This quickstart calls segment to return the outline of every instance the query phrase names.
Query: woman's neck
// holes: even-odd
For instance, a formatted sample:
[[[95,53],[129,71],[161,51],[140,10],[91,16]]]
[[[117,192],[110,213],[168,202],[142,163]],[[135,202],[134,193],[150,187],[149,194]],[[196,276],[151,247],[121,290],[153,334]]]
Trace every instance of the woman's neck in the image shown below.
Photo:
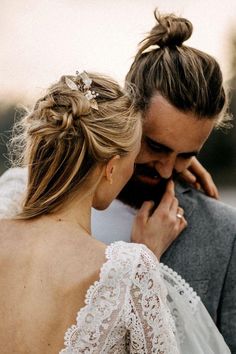
[[[61,209],[49,215],[49,217],[55,221],[64,222],[73,226],[74,227],[78,227],[83,230],[91,236],[91,212],[93,195],[88,196],[83,198],[75,197],[71,200],[65,203]]]

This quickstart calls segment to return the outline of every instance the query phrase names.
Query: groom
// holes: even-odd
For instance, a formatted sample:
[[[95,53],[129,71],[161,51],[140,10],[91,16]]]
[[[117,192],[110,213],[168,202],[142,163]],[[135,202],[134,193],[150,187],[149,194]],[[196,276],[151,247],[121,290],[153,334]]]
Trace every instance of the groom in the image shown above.
[[[136,107],[143,112],[144,121],[142,145],[133,176],[116,201],[104,212],[93,212],[93,229],[95,237],[107,243],[122,239],[126,241],[130,240],[132,222],[137,210],[145,200],[154,200],[158,206],[168,178],[176,179],[176,195],[185,212],[188,226],[162,257],[161,261],[179,273],[193,288],[201,298],[230,348],[232,353],[236,354],[236,210],[225,205],[211,198],[183,183],[177,183],[179,173],[188,167],[193,156],[197,155],[212,129],[219,124],[226,123],[223,116],[225,97],[220,69],[215,60],[206,54],[186,46],[182,46],[182,42],[191,35],[192,26],[189,21],[171,16],[156,19],[160,22],[152,29],[150,37],[145,39],[127,75],[127,81],[137,88]]]
[[[136,212],[144,200],[154,200],[157,206],[165,189],[166,181],[171,177],[177,181],[179,173],[188,167],[193,156],[197,155],[213,128],[223,122],[221,114],[224,109],[225,99],[221,75],[218,65],[213,58],[204,53],[182,45],[183,40],[191,35],[192,28],[189,21],[171,17],[159,19],[159,23],[152,30],[152,34],[141,47],[127,76],[127,81],[137,87],[136,105],[143,113],[144,120],[142,145],[133,177],[115,202],[104,212],[93,211],[93,233],[99,239],[107,243],[117,240],[130,240],[132,221]],[[198,293],[224,337],[232,352],[236,354],[236,211],[181,182],[176,182],[176,194],[180,204],[184,209],[188,226],[181,235],[171,246],[163,256],[161,260],[180,274]],[[14,178],[8,179],[8,172],[0,178],[0,201],[4,207],[8,198],[12,201],[11,208],[17,211],[17,200],[25,181],[24,170],[16,172]],[[1,212],[10,215],[10,210]]]

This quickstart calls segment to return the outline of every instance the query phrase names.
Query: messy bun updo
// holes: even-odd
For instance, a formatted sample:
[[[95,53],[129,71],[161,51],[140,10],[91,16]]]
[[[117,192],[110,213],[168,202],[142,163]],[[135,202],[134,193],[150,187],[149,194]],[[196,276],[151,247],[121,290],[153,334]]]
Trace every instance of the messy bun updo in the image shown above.
[[[29,219],[52,211],[61,206],[63,202],[85,183],[93,169],[99,164],[104,164],[111,158],[117,154],[124,156],[132,150],[139,134],[137,126],[141,121],[133,106],[131,98],[123,92],[117,83],[108,77],[90,73],[88,74],[92,81],[91,89],[97,93],[96,101],[97,109],[93,108],[90,100],[86,98],[84,93],[79,90],[73,90],[66,84],[66,77],[80,86],[79,76],[64,76],[55,84],[50,87],[45,95],[36,102],[34,109],[30,112],[17,124],[18,132],[20,127],[21,134],[17,134],[13,139],[14,153],[17,148],[20,152],[20,164],[28,167],[28,183],[22,211],[17,218]]]
[[[132,65],[126,77],[127,83],[136,87],[136,108],[144,113],[148,110],[152,97],[157,93],[162,95],[171,105],[184,112],[192,112],[199,118],[215,119],[217,126],[226,126],[229,118],[226,113],[227,104],[227,100],[223,84],[222,73],[216,60],[211,56],[199,50],[185,45],[185,41],[190,38],[193,30],[193,26],[189,20],[172,14],[164,15],[160,15],[156,10],[154,14],[157,22],[148,35],[141,43]]]
[[[143,40],[142,45],[138,53],[142,52],[152,45],[156,45],[161,48],[166,47],[171,47],[180,46],[187,40],[192,36],[193,27],[190,21],[184,18],[178,17],[172,14],[164,16],[159,16],[156,11],[154,14],[157,23],[150,32],[149,36]]]

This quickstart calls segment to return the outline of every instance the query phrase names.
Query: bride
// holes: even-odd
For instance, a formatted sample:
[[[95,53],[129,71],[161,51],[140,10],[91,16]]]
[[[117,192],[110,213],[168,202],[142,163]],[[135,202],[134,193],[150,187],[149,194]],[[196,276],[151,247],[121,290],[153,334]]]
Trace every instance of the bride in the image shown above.
[[[130,99],[113,80],[100,75],[79,73],[75,76],[64,76],[37,102],[33,110],[20,121],[21,134],[16,137],[16,145],[22,149],[22,158],[28,172],[28,183],[20,211],[15,217],[2,219],[0,223],[0,282],[1,286],[0,309],[1,316],[0,333],[0,353],[36,354],[49,353],[161,353],[165,354],[186,353],[230,353],[227,347],[198,297],[178,275],[158,262],[159,258],[187,225],[174,193],[173,182],[169,182],[165,195],[157,209],[153,211],[152,202],[145,202],[138,214],[131,244],[120,241],[107,246],[93,238],[91,234],[91,208],[105,209],[117,195],[132,175],[135,159],[141,144],[141,118],[134,108]]]

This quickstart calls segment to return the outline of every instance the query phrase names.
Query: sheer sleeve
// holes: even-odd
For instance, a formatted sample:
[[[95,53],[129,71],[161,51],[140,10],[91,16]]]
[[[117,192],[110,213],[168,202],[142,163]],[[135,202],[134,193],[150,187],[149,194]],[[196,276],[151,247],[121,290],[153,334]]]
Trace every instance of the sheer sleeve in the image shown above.
[[[178,274],[166,265],[160,264],[162,277],[168,290],[167,304],[175,321],[176,331],[176,335],[181,353],[186,354],[230,354],[230,350],[225,342],[223,337],[216,326],[202,302],[200,298],[187,282]]]
[[[118,241],[107,247],[106,252],[107,261],[102,266],[99,279],[88,289],[85,301],[85,307],[79,310],[75,324],[68,329],[65,335],[65,347],[59,354],[91,353],[96,354],[103,353],[111,354],[115,353],[120,354],[179,354],[175,337],[173,321],[165,302],[167,293],[159,270],[160,266],[156,258],[145,246]]]
[[[126,317],[126,324],[129,331],[129,353],[150,353],[175,354],[179,353],[175,331],[175,325],[167,305],[167,291],[162,277],[160,271],[160,265],[153,253],[144,246],[139,246],[141,248],[137,263],[133,273],[133,279],[127,300]]]
[[[0,218],[7,218],[12,217],[18,213],[21,209],[21,203],[22,197],[26,187],[27,175],[27,170],[22,168],[11,168],[4,173],[0,178]]]

